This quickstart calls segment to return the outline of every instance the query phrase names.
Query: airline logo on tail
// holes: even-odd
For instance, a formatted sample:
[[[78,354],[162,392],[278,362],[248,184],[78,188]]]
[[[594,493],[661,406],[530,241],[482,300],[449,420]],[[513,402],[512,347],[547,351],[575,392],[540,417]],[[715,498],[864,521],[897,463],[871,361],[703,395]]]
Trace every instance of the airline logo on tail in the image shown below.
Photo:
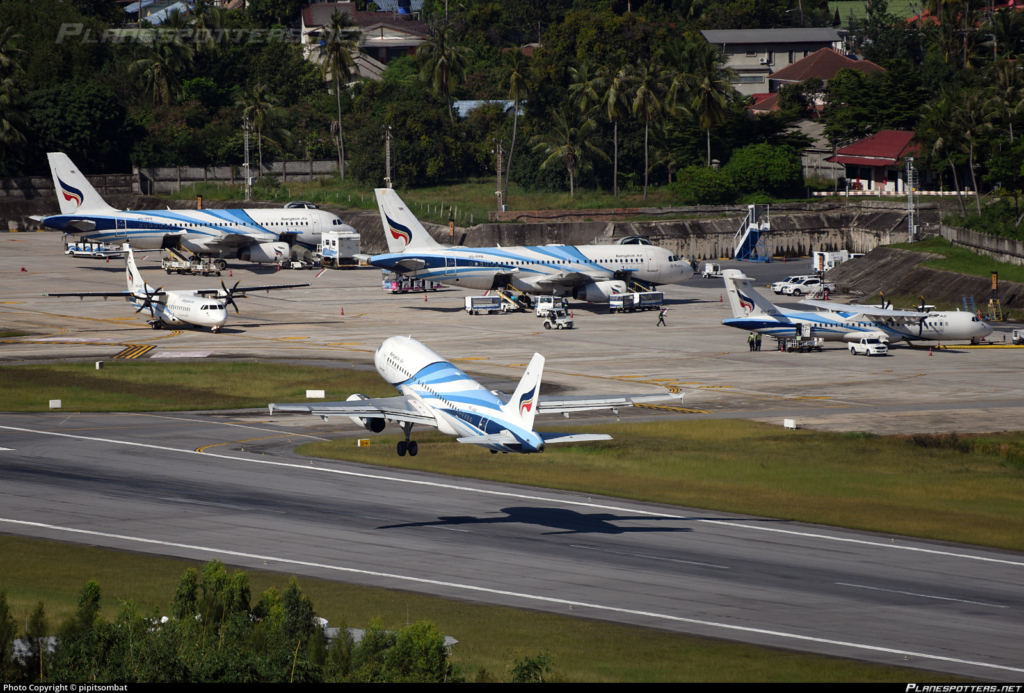
[[[76,206],[81,206],[83,199],[83,195],[81,191],[69,185],[58,177],[60,187],[65,200],[75,202]]]
[[[748,297],[737,291],[740,306],[745,309],[748,313],[752,311],[754,307],[753,301]]]
[[[536,387],[524,394],[520,399],[519,406],[520,415],[522,416],[525,412],[531,412],[534,402],[534,395],[536,391]]]
[[[398,240],[402,240],[407,247],[412,239],[412,234],[409,228],[398,223],[385,214],[392,237]]]

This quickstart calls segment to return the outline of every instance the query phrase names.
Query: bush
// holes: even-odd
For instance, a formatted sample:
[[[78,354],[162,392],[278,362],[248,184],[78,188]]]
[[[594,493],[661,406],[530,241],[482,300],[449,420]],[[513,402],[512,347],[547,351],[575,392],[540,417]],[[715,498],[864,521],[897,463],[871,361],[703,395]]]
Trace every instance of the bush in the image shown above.
[[[706,204],[719,204],[728,203],[734,200],[737,192],[729,172],[723,169],[718,170],[700,166],[690,166],[677,174],[677,181],[670,186],[673,193],[684,199],[687,203]]]
[[[765,144],[752,144],[736,150],[724,168],[731,178],[738,194],[763,193],[776,197],[794,197],[802,194],[802,165],[799,154],[790,147]]]

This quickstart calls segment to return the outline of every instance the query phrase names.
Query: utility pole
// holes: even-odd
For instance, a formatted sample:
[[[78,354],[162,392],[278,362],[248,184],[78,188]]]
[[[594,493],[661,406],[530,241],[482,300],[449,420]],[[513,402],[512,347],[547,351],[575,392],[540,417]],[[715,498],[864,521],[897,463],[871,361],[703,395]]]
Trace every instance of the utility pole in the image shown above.
[[[914,157],[904,157],[907,163],[906,182],[908,205],[908,242],[912,243],[919,240],[920,231],[919,200],[919,173],[914,167]]]
[[[249,118],[243,118],[244,146],[244,164],[243,164],[245,180],[245,200],[249,202],[252,198],[252,193],[250,163],[250,142],[251,124]]]
[[[497,155],[497,189],[496,193],[498,210],[499,212],[503,211],[502,188],[502,150],[503,140],[492,139],[495,144],[495,151]]]
[[[386,173],[385,182],[388,189],[392,188],[391,165],[391,127],[386,125],[385,130],[386,152]]]

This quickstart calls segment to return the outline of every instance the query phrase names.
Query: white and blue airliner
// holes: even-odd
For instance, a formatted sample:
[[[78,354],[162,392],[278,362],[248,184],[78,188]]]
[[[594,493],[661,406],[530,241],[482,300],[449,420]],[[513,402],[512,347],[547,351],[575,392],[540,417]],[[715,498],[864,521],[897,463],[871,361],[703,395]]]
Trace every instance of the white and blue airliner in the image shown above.
[[[48,159],[61,211],[59,215],[35,218],[45,226],[77,237],[83,241],[122,244],[128,242],[136,249],[183,248],[198,255],[216,259],[219,270],[226,268],[226,259],[236,259],[248,262],[278,264],[291,258],[302,259],[315,250],[323,232],[338,231],[356,232],[333,213],[308,208],[248,209],[156,210],[121,211],[109,206],[65,153],[48,153]]]
[[[877,338],[888,342],[933,340],[944,342],[967,339],[972,343],[994,332],[990,326],[971,313],[958,311],[916,311],[898,310],[866,305],[849,305],[830,301],[804,300],[800,302],[809,306],[809,310],[796,310],[777,307],[754,290],[752,280],[740,270],[730,269],[723,272],[724,280],[734,318],[722,320],[725,325],[774,337],[790,337],[821,338],[827,341],[857,342],[862,338]]]
[[[390,253],[368,257],[368,264],[409,277],[480,290],[501,289],[510,285],[523,293],[561,296],[594,303],[607,303],[612,295],[629,292],[629,284],[636,280],[651,286],[684,282],[692,276],[694,270],[686,260],[641,238],[633,237],[617,244],[572,246],[555,244],[542,246],[480,247],[445,246],[434,240],[393,189],[376,189],[376,196]]]
[[[410,337],[395,336],[385,340],[374,355],[374,363],[381,376],[402,394],[396,397],[372,399],[356,393],[343,402],[312,404],[269,404],[270,412],[303,412],[327,418],[342,416],[376,434],[383,431],[388,421],[399,423],[406,437],[396,445],[398,456],[417,455],[419,445],[409,437],[414,424],[431,426],[447,435],[456,436],[458,442],[478,445],[496,452],[541,453],[548,444],[608,440],[612,438],[605,434],[577,434],[538,432],[533,429],[536,414],[563,413],[605,409],[615,410],[637,404],[672,401],[682,402],[683,394],[546,397],[539,395],[545,359],[540,353],[534,355],[513,395],[489,390],[423,344]]]

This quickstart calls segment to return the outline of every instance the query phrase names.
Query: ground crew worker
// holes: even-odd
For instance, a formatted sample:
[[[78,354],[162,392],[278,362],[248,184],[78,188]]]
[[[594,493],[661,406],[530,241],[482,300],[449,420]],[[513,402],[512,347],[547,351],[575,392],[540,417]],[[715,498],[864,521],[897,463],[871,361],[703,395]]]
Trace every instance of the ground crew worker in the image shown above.
[[[753,332],[751,332],[748,337],[748,346],[750,351],[754,351],[755,341],[755,337]]]
[[[762,336],[761,333],[756,333],[755,340],[755,351],[760,351],[761,349]]]
[[[665,322],[665,318],[667,311],[667,307],[663,307],[660,312],[659,316],[659,320],[656,326],[668,326]]]

